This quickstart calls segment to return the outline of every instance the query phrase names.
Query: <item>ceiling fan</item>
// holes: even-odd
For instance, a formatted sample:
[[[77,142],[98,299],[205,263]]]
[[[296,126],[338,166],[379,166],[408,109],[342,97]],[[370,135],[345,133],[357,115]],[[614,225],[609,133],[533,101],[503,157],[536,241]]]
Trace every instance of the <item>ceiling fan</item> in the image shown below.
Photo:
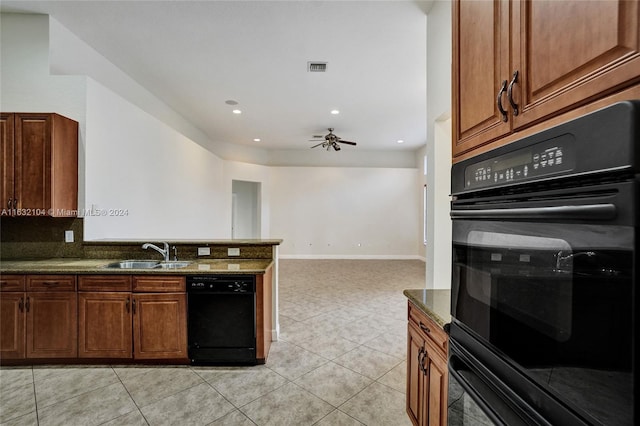
[[[332,148],[336,151],[338,151],[341,149],[338,143],[346,144],[355,146],[357,142],[346,141],[337,136],[333,132],[334,128],[328,128],[329,133],[323,137],[321,136],[313,136],[316,138],[323,138],[321,139],[313,139],[309,141],[322,141],[322,142],[311,147],[314,148],[320,146],[329,150]]]

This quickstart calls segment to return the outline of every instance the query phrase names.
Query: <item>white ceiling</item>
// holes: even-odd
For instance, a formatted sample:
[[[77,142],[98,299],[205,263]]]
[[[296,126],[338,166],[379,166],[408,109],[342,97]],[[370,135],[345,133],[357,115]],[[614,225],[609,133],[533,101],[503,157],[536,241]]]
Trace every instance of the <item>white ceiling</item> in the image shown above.
[[[330,126],[340,138],[358,142],[358,147],[343,146],[343,150],[414,150],[426,144],[426,14],[433,1],[396,0],[392,1],[46,1],[1,1],[2,12],[32,12],[49,14],[206,134],[213,142],[225,142],[269,149],[310,149],[312,135],[324,135]],[[328,62],[326,74],[307,72],[307,61]],[[227,100],[238,101],[237,107],[226,104]],[[243,112],[238,115],[231,113],[236,107]],[[339,116],[330,114],[333,109],[340,110]]]

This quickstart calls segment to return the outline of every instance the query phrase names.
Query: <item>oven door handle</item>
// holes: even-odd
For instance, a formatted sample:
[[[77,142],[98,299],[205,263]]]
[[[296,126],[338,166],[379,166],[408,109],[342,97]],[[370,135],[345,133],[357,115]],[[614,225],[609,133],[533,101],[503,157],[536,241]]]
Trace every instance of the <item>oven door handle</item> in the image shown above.
[[[567,220],[574,219],[603,220],[610,220],[616,218],[617,210],[614,204],[606,203],[608,204],[572,205],[545,207],[521,208],[488,209],[478,210],[453,210],[449,213],[452,219],[559,219],[563,219]]]
[[[508,404],[502,396],[484,382],[484,380],[459,358],[453,355],[449,363],[449,373],[464,390],[476,403],[495,425],[504,426],[525,426],[529,424],[535,424],[523,418],[532,418],[523,413],[519,414]],[[550,424],[538,417],[538,421],[542,420],[539,424],[550,425]],[[501,415],[496,415],[497,411]]]

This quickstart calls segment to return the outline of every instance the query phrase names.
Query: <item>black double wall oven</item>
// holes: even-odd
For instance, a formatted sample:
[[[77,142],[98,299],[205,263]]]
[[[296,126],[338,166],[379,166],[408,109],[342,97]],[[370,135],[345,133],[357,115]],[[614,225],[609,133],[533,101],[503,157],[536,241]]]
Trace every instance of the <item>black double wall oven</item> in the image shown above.
[[[640,423],[635,392],[640,384],[638,378],[638,215],[640,156],[640,100],[619,103],[452,166],[452,213],[453,227],[452,320],[450,327],[448,424],[509,425],[632,425]]]

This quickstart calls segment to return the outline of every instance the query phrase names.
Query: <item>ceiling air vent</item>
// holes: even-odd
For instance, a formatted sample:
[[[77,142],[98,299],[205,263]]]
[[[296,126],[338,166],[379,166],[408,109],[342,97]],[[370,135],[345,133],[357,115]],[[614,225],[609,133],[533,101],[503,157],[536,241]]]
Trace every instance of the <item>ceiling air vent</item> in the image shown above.
[[[326,72],[327,68],[327,62],[323,62],[312,61],[308,62],[308,71],[311,72]]]

